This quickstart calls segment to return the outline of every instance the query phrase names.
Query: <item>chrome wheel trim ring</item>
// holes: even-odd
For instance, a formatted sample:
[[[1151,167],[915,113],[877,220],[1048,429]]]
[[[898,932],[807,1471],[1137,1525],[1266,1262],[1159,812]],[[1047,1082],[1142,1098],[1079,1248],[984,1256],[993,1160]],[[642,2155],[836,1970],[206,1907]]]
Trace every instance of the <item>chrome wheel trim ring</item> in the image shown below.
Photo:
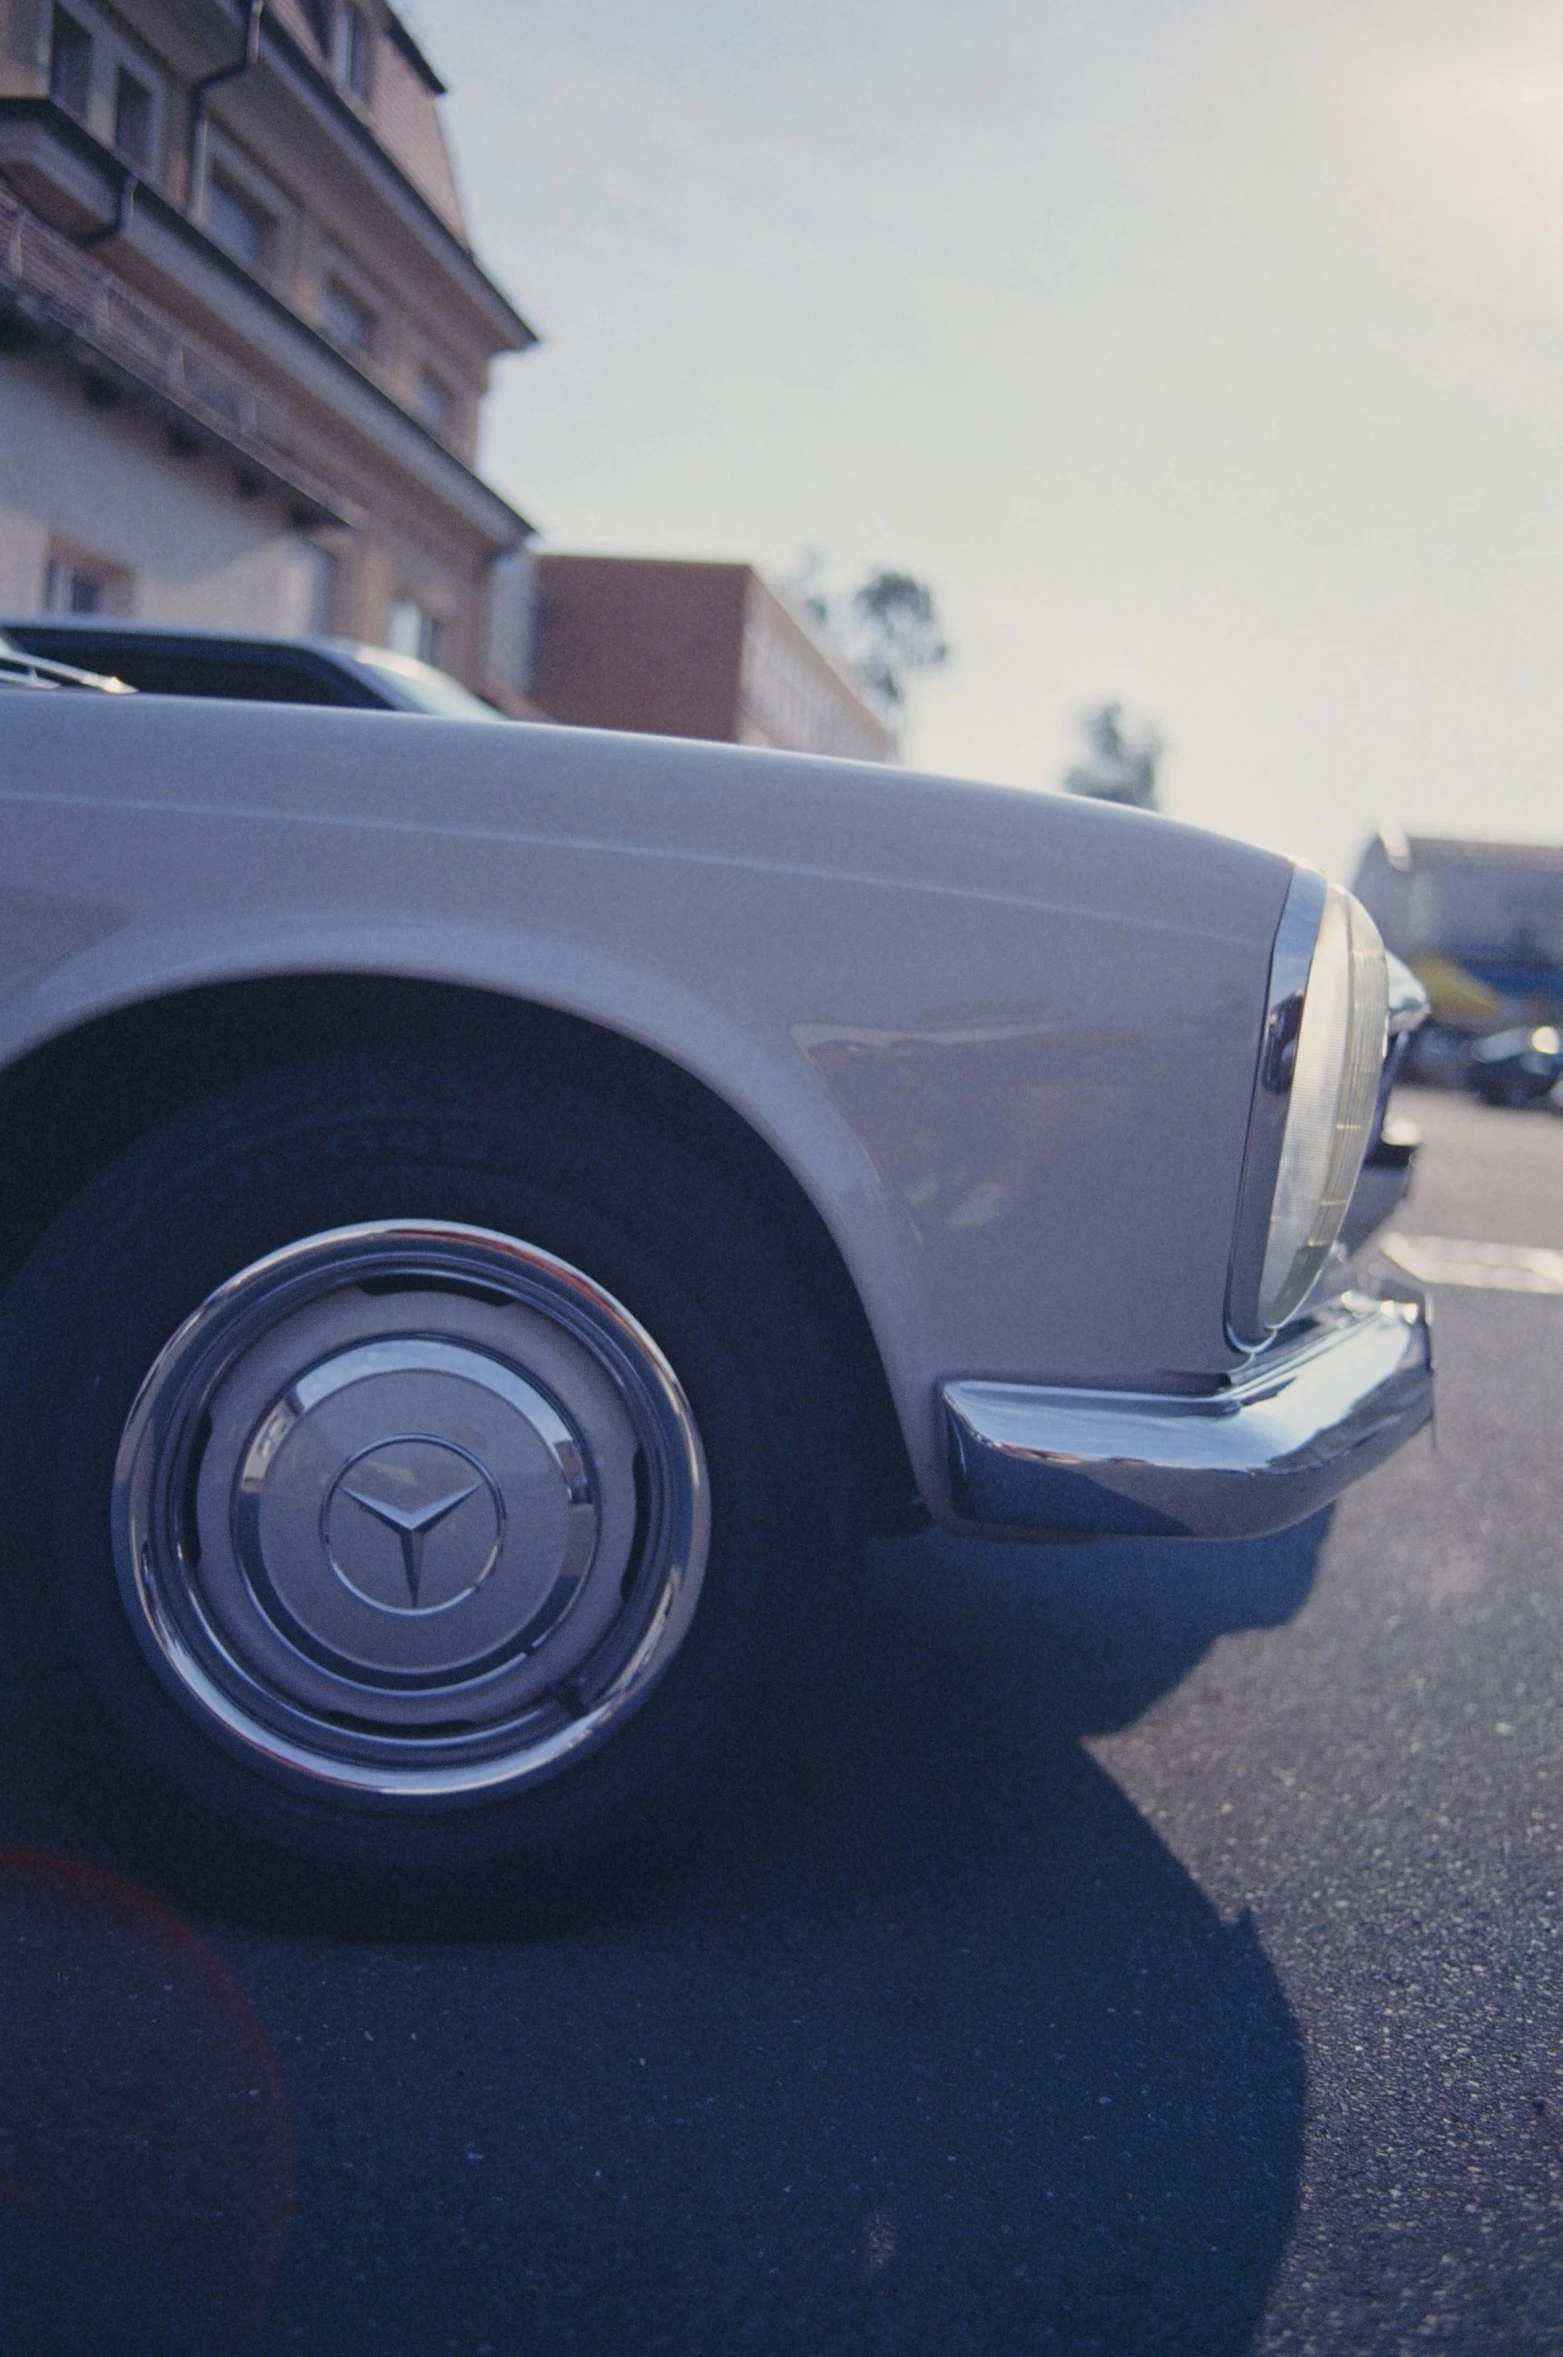
[[[115,1576],[135,1637],[167,1691],[206,1731],[253,1769],[296,1788],[362,1806],[405,1811],[479,1804],[556,1774],[605,1742],[647,1698],[676,1655],[694,1615],[709,1549],[709,1486],[699,1432],[673,1368],[635,1317],[582,1271],[512,1236],[455,1223],[409,1220],[337,1228],[290,1244],[237,1272],[187,1317],[146,1374],[123,1431],[112,1489]]]

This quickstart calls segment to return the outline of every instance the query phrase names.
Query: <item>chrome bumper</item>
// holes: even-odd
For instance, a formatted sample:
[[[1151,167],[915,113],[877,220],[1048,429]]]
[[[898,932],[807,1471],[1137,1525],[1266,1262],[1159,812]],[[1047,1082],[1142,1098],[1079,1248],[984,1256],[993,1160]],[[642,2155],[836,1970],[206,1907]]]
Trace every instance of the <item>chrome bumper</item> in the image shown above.
[[[953,1505],[961,1522],[999,1535],[1249,1537],[1280,1530],[1309,1516],[1395,1450],[1433,1416],[1433,1382],[1428,1314],[1420,1300],[1380,1298],[1348,1292],[1319,1311],[1306,1332],[1257,1356],[1224,1390],[1193,1397],[1035,1387],[975,1380],[952,1382],[942,1392]]]

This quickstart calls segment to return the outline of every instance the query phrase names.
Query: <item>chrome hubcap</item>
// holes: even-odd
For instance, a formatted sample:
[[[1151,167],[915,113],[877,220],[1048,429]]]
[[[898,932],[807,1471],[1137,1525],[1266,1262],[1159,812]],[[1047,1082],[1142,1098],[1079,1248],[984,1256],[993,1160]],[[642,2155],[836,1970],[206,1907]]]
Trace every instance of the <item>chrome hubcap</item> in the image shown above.
[[[121,1593],[141,1643],[174,1697],[220,1739],[266,1773],[384,1807],[446,1806],[489,1797],[555,1772],[606,1738],[652,1689],[686,1633],[704,1569],[708,1524],[704,1459],[686,1399],[657,1345],[618,1302],[551,1255],[487,1231],[424,1222],[384,1223],[311,1237],[244,1270],[202,1304],[158,1356],[126,1425],[116,1476],[113,1525]]]

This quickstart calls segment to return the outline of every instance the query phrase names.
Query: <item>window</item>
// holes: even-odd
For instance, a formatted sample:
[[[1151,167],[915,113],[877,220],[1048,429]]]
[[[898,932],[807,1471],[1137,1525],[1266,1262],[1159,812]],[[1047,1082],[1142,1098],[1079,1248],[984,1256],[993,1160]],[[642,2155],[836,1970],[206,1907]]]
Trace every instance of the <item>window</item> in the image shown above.
[[[48,607],[51,612],[92,615],[104,611],[106,584],[102,576],[91,569],[69,561],[58,561],[50,567]]]
[[[150,90],[122,66],[117,73],[115,89],[115,145],[122,156],[139,170],[145,171],[151,160],[152,132],[152,99]]]
[[[442,627],[440,619],[411,598],[401,598],[394,602],[391,610],[387,642],[392,651],[435,666],[439,662]]]
[[[45,604],[48,612],[77,615],[92,615],[110,612],[117,602],[112,595],[117,575],[108,567],[72,556],[57,556],[48,563]]]
[[[413,405],[418,420],[435,433],[444,434],[449,428],[455,400],[449,386],[429,369],[420,369]]]
[[[334,627],[340,561],[331,551],[311,541],[301,539],[298,543],[298,571],[301,613],[300,626],[306,633],[319,636],[329,635]]]
[[[322,307],[322,322],[327,333],[339,344],[352,351],[367,351],[373,343],[374,319],[368,308],[337,279],[327,280]]]
[[[92,40],[87,30],[63,9],[54,7],[52,23],[50,78],[50,94],[53,99],[79,116],[85,116],[88,109],[91,82]]]
[[[360,100],[368,98],[369,36],[367,23],[361,10],[357,6],[347,5],[339,8],[336,15],[333,54],[334,71],[340,84]]]
[[[265,211],[221,174],[214,173],[209,177],[206,200],[206,224],[215,238],[249,266],[260,271],[268,266],[274,241],[275,223]]]
[[[50,535],[45,568],[43,606],[47,612],[82,616],[128,614],[133,604],[134,575],[112,559],[61,535]]]

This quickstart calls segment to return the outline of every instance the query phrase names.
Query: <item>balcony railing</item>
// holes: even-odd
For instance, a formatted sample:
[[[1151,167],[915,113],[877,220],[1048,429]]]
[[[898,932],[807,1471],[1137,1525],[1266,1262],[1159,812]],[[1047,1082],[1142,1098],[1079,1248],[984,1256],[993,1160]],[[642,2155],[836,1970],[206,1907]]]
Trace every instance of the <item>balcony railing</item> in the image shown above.
[[[130,289],[98,261],[27,209],[0,184],[0,308],[47,342],[65,346],[98,376],[121,391],[145,398],[171,421],[227,448],[253,474],[287,496],[304,522],[352,521],[349,506],[289,449],[291,418],[287,407],[262,393],[238,370]]]

